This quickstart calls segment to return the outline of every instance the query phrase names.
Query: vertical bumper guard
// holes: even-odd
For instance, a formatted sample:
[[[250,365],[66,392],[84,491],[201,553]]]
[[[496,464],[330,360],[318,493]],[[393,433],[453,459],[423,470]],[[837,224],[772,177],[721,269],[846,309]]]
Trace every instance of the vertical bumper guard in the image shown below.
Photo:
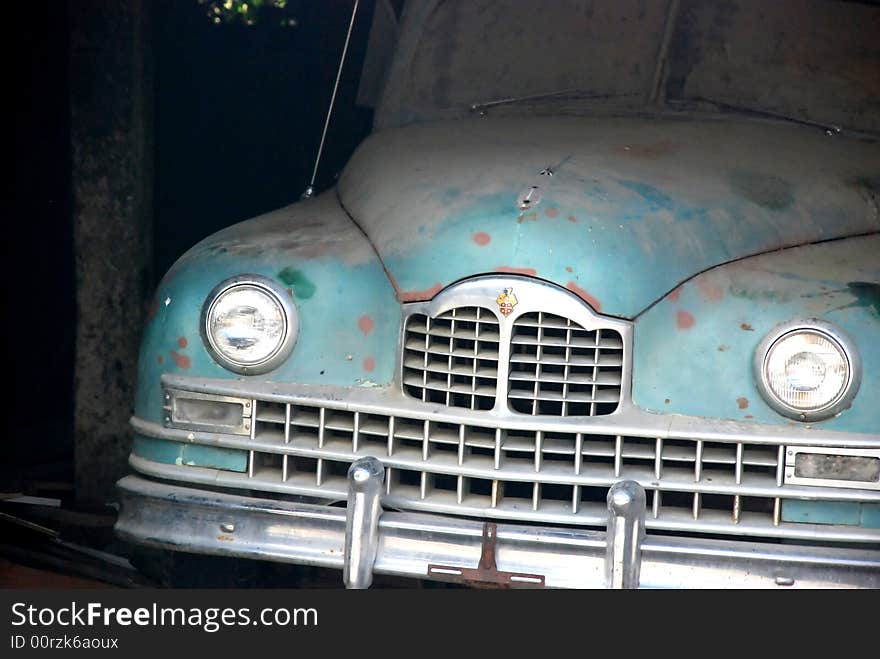
[[[382,511],[380,499],[384,481],[384,465],[375,457],[365,457],[353,463],[348,472],[348,491],[344,553],[343,580],[347,589],[364,589],[370,587],[373,577],[373,568],[377,553],[379,537],[378,524]]]
[[[608,512],[606,543],[606,587],[616,589],[629,589],[638,588],[639,584],[641,560],[641,546],[645,533],[645,519],[646,497],[645,492],[641,485],[634,481],[621,481],[614,484],[609,490],[607,498]]]

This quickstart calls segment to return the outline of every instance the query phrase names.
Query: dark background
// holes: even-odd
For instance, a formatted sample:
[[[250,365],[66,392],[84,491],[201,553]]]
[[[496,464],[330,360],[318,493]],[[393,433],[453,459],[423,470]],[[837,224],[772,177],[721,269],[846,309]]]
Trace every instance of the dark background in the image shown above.
[[[153,95],[145,100],[153,124],[146,141],[152,152],[152,243],[146,277],[150,290],[185,249],[220,228],[296,201],[308,183],[351,14],[352,0],[288,2],[284,16],[294,18],[296,26],[280,25],[273,15],[250,26],[236,20],[215,25],[197,0],[157,0],[149,3],[145,60]],[[14,100],[14,203],[5,225],[12,230],[5,242],[7,271],[25,285],[6,284],[5,299],[7,322],[6,359],[12,366],[12,394],[5,422],[0,491],[28,490],[41,484],[73,483],[74,421],[74,356],[77,316],[72,182],[71,103],[83,92],[70,80],[94,72],[71,69],[71,24],[96,6],[58,0],[31,0],[14,4],[14,14],[5,30],[11,38],[17,94]],[[327,186],[371,127],[372,110],[354,104],[374,3],[361,1],[318,178],[318,188]]]

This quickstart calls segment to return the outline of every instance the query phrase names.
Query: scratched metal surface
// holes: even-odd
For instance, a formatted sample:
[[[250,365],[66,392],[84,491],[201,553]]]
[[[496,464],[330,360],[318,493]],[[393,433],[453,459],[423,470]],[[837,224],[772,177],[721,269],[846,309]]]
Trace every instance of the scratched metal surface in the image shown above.
[[[141,345],[135,413],[142,418],[161,422],[160,376],[165,372],[258,381],[279,381],[358,386],[389,382],[394,368],[399,324],[399,308],[390,285],[369,244],[341,210],[332,191],[312,200],[302,202],[233,226],[211,236],[189,250],[164,277],[155,294]],[[271,277],[290,290],[300,317],[300,333],[294,352],[285,364],[266,375],[238,376],[216,364],[205,349],[199,333],[199,315],[206,296],[222,280],[246,272]]]
[[[862,385],[850,408],[833,418],[810,425],[834,430],[880,434],[877,409],[880,404],[880,235],[876,234],[791,249],[750,258],[707,271],[670,292],[661,301],[637,319],[634,332],[633,399],[636,404],[650,411],[742,420],[803,427],[800,422],[785,419],[767,405],[755,387],[751,359],[760,340],[777,324],[794,319],[814,317],[832,322],[847,332],[858,346],[863,365]]]
[[[577,293],[604,314],[629,318],[698,272],[729,261],[783,247],[880,230],[876,199],[880,162],[879,145],[846,138],[830,138],[814,128],[749,121],[576,117],[488,117],[407,126],[374,134],[354,154],[339,183],[340,200],[373,241],[393,279],[401,301],[427,299],[456,280],[485,272],[520,272],[553,281]],[[532,185],[545,186],[540,202],[524,212],[517,206],[518,196]],[[550,166],[553,176],[537,175]]]

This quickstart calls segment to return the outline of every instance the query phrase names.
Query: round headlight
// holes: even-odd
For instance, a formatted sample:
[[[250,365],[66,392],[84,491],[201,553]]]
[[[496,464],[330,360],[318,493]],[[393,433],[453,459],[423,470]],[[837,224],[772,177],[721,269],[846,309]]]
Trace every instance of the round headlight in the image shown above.
[[[217,362],[229,370],[244,374],[257,374],[266,372],[278,366],[290,353],[298,332],[298,317],[289,293],[270,279],[256,275],[242,275],[223,282],[209,294],[202,311],[201,329],[206,347]]]
[[[812,320],[785,324],[777,328],[762,341],[756,353],[755,366],[758,387],[768,404],[783,415],[803,421],[817,420],[827,418],[845,409],[857,391],[860,377],[860,364],[854,343],[840,330],[825,321]]]

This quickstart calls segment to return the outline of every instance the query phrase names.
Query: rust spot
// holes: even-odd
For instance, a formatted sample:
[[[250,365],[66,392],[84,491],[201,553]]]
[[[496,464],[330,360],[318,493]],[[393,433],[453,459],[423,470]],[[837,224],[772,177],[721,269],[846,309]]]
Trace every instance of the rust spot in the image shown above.
[[[151,302],[147,311],[147,320],[152,321],[157,314],[160,307],[159,301],[157,297],[154,297]]]
[[[442,284],[438,282],[433,286],[427,289],[419,291],[398,291],[398,301],[405,302],[426,301],[434,297],[443,288]]]
[[[670,399],[666,398],[665,400],[664,398],[664,404],[668,404],[670,403]]]
[[[537,271],[533,268],[520,268],[508,266],[496,266],[494,270],[497,272],[509,273],[514,274],[519,274],[531,276],[537,276]]]
[[[698,278],[696,281],[697,286],[701,294],[705,300],[714,302],[723,299],[724,295],[724,291],[720,288],[702,279]]]
[[[485,246],[491,241],[491,237],[488,233],[484,232],[477,232],[472,235],[473,242],[480,246]]]
[[[694,326],[695,322],[694,316],[690,313],[686,311],[678,311],[676,317],[676,324],[678,328],[684,330],[689,329]]]
[[[744,409],[748,408],[749,402],[747,398],[745,397],[738,397],[736,400],[739,409]]]
[[[359,318],[358,322],[358,326],[364,335],[368,335],[374,328],[374,322],[368,314],[364,314]]]
[[[720,344],[717,349],[720,352],[724,352],[728,350],[729,348],[729,346],[725,344]]]
[[[375,368],[375,360],[372,356],[368,356],[370,357],[365,358],[363,364],[363,369],[368,372],[372,372]]]
[[[177,342],[178,346],[182,349],[186,348],[188,344],[187,338],[182,336],[178,338]]]
[[[744,331],[754,331],[754,329],[750,324],[746,323],[741,323],[740,328]]]
[[[754,418],[753,415],[745,415],[744,419],[745,418],[748,419],[752,419]]]
[[[171,350],[170,354],[176,366],[181,369],[189,369],[191,366],[191,360],[188,356],[179,354],[176,350]]]
[[[569,281],[566,285],[566,288],[577,295],[591,306],[594,310],[599,311],[601,310],[601,305],[600,301],[585,290],[576,285],[573,281]]]
[[[573,215],[568,215],[568,221],[572,223],[577,223],[578,221],[577,217]]]
[[[570,266],[568,266],[564,269],[568,272],[571,273],[573,272],[573,268]]]
[[[545,210],[545,212],[546,216],[550,218],[554,218],[558,217],[559,213],[559,209],[555,207],[550,207]]]
[[[528,221],[537,221],[537,216],[536,212],[531,212],[529,213],[523,213],[519,215],[517,219],[517,223],[522,223]]]
[[[683,287],[679,286],[669,293],[667,297],[669,300],[674,302],[678,301],[681,295],[682,288]]]
[[[157,356],[157,363],[161,365],[164,363],[164,358],[161,354]]]

